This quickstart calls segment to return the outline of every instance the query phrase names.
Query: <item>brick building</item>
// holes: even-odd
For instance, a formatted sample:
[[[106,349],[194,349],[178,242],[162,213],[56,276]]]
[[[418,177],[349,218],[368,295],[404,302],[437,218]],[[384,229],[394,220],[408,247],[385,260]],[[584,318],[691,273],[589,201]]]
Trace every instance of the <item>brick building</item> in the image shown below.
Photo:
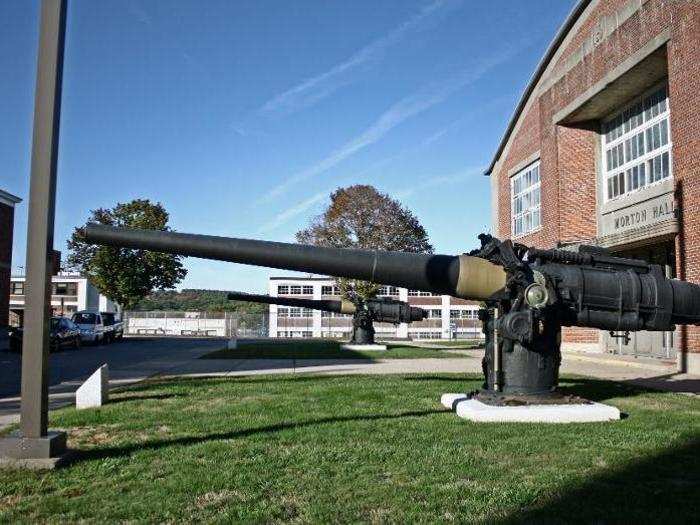
[[[14,218],[14,208],[17,203],[21,202],[21,199],[0,189],[0,348],[2,348],[6,341],[6,328],[8,324],[8,319],[9,311],[8,309],[12,253]]]
[[[478,339],[484,337],[477,313],[480,307],[476,302],[395,287],[384,286],[380,289],[379,296],[403,301],[428,311],[428,319],[408,324],[374,323],[377,339]],[[269,305],[269,337],[326,337],[349,338],[352,330],[352,316],[303,308]],[[339,290],[333,278],[325,277],[270,277],[268,284],[269,295],[309,299],[340,299]]]
[[[601,245],[620,255],[642,258],[665,266],[669,276],[700,283],[700,118],[698,114],[700,95],[700,3],[692,0],[582,0],[577,3],[540,62],[516,108],[487,173],[491,178],[495,234],[539,247],[572,246],[583,243]],[[577,346],[600,350],[677,358],[681,368],[700,373],[700,327],[681,327],[674,333],[637,333],[628,344],[597,330],[569,329],[564,331],[564,346]]]

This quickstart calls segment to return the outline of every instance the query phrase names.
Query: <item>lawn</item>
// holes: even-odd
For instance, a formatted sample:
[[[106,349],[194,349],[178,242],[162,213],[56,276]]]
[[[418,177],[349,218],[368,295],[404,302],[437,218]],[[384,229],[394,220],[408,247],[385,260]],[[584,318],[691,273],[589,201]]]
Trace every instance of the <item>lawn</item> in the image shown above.
[[[361,351],[341,349],[342,342],[327,340],[309,340],[257,341],[244,341],[239,341],[238,348],[233,350],[223,349],[202,356],[203,359],[362,359],[366,360],[389,359],[444,358],[459,358],[461,355],[439,349],[424,348],[404,345],[400,343],[387,343],[387,351]]]
[[[437,400],[442,392],[468,390],[479,386],[479,378],[450,375],[376,376],[314,376],[304,375],[174,380],[148,383],[118,393],[106,407],[84,411],[65,409],[51,413],[51,427],[69,429],[69,445],[79,451],[73,465],[50,473],[4,472],[0,489],[0,522],[233,522],[523,522],[600,523],[697,522],[700,515],[700,399],[671,393],[657,393],[612,383],[590,380],[564,380],[563,385],[569,392],[616,405],[630,416],[621,421],[599,424],[554,425],[469,423],[442,409]]]

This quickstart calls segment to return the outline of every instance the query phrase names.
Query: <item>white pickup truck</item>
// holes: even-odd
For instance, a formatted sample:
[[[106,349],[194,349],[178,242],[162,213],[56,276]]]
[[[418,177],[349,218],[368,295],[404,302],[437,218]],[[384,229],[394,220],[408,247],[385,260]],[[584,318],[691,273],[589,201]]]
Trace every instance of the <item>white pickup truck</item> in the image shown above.
[[[103,322],[102,316],[99,312],[81,311],[73,313],[71,320],[79,327],[81,339],[82,343],[99,344],[109,340]]]

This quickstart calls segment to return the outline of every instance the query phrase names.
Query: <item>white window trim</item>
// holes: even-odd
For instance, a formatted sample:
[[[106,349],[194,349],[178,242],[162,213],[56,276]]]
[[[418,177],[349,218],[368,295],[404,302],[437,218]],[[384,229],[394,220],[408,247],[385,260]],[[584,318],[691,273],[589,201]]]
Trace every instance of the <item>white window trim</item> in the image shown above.
[[[511,238],[515,239],[524,237],[540,231],[543,227],[542,210],[542,192],[541,188],[542,174],[540,163],[540,159],[538,158],[520,170],[510,176],[510,186],[511,224]],[[522,175],[534,168],[537,165],[539,175],[538,182],[528,188],[528,192],[539,187],[540,191],[540,201],[538,205],[540,213],[539,225],[529,230],[523,230],[523,233],[515,234],[515,223],[516,215],[514,209],[516,196],[514,192],[515,180]],[[527,210],[533,210],[538,207],[531,207]],[[519,214],[524,217],[525,210]]]
[[[627,198],[636,193],[661,184],[674,178],[673,169],[671,114],[670,100],[667,81],[664,81],[649,89],[626,104],[619,110],[604,119],[601,126],[601,162],[603,167],[602,180],[602,187],[604,202],[611,202]],[[666,112],[644,122],[644,124],[606,143],[606,125],[629,109],[657,91],[664,86],[666,87]],[[665,152],[669,152],[669,176],[637,188],[611,198],[608,194],[608,180],[614,176],[624,173],[629,169],[642,164],[646,166],[649,160],[663,154]],[[645,153],[633,160],[624,163],[614,168],[613,173],[608,169],[607,150],[618,145],[635,136],[642,132],[645,136]],[[646,142],[646,130],[667,118],[668,124],[668,141],[666,145],[649,152]],[[645,178],[649,179],[650,173],[645,167]],[[628,184],[625,179],[626,190]]]

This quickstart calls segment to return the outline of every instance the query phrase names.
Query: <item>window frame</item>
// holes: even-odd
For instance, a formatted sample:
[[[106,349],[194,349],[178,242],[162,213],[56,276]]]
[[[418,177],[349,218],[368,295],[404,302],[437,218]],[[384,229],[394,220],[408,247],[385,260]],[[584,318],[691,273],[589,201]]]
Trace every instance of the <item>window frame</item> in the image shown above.
[[[666,80],[649,89],[628,102],[624,106],[601,121],[600,157],[602,170],[601,179],[603,202],[607,203],[626,198],[648,188],[661,184],[667,180],[673,180],[672,135],[670,101],[668,84]],[[662,101],[655,100],[652,106],[647,106],[647,100],[663,91],[664,95],[665,110],[650,117],[646,114]],[[655,171],[649,167],[657,160],[662,171],[664,153],[667,157],[667,176],[649,182]],[[631,120],[636,117],[628,112],[640,105],[642,122],[627,130],[623,129],[629,120],[624,116],[627,112]],[[656,141],[652,130],[658,126],[659,132],[659,141],[663,141],[662,130],[665,121],[666,143],[651,150],[648,143]],[[639,142],[634,140],[640,135],[642,139],[644,153],[628,160],[633,148],[639,152]],[[616,150],[615,159],[621,154],[623,163],[612,162],[612,150]],[[618,126],[622,126],[622,132],[616,127],[610,128],[610,124],[619,120]],[[617,192],[611,192],[610,183],[617,184]],[[645,182],[642,186],[638,183],[642,171]],[[635,175],[637,179],[637,187],[630,189]],[[624,191],[620,191],[620,185],[624,185]],[[631,148],[627,148],[628,140]],[[616,165],[611,169],[610,164]]]
[[[511,238],[520,238],[534,233],[541,230],[543,225],[542,214],[542,183],[541,160],[538,158],[511,176],[509,181],[510,185]],[[523,206],[521,210],[516,213],[516,205],[517,199],[522,197],[524,203],[524,197],[528,194],[534,194],[536,191],[538,195],[538,201],[536,205],[531,204],[526,208]],[[517,181],[526,178],[528,174],[532,174],[536,170],[537,174],[537,181],[523,188],[521,183],[521,189],[516,194],[516,187]],[[525,223],[525,219],[528,214],[533,218],[536,211],[539,218],[537,225],[526,229]],[[516,222],[521,219],[521,231],[516,232]]]

